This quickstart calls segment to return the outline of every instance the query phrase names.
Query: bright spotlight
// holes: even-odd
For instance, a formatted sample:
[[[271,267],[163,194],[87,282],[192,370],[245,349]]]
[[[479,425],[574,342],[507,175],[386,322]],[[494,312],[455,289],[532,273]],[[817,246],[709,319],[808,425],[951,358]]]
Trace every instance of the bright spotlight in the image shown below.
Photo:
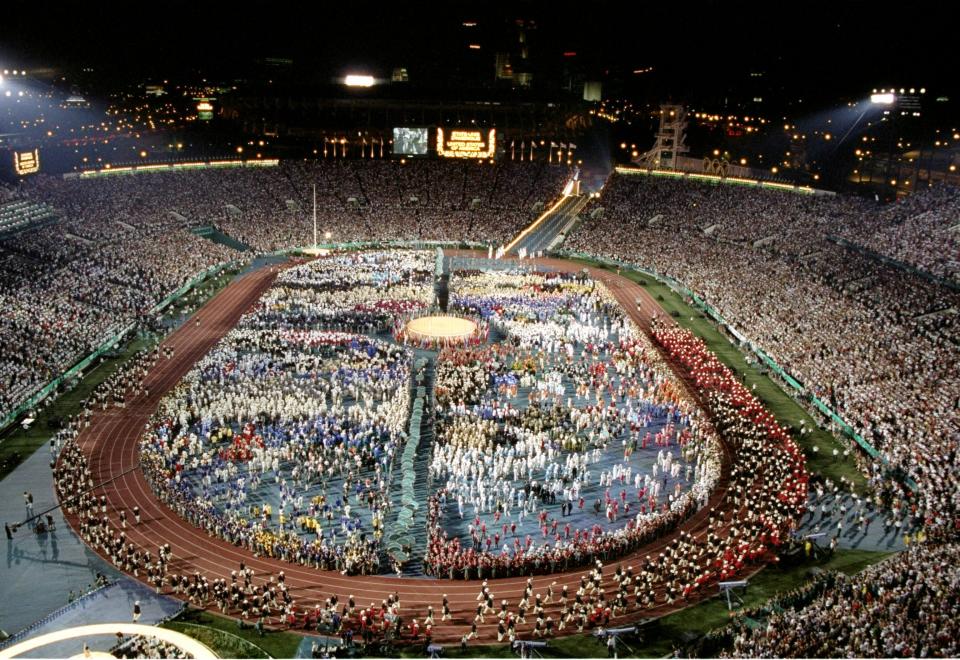
[[[362,75],[350,74],[345,77],[344,82],[345,85],[351,87],[370,87],[374,85],[375,81],[373,77],[369,75]]]
[[[893,93],[881,93],[879,94],[871,94],[870,99],[871,103],[879,105],[891,105],[895,102],[895,97]]]

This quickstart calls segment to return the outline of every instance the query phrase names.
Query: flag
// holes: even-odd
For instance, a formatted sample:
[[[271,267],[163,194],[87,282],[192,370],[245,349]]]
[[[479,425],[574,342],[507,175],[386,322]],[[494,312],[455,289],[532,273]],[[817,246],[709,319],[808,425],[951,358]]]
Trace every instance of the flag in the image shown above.
[[[567,145],[566,144],[561,142],[559,145],[560,148],[562,149],[566,149],[567,147]]]
[[[571,149],[576,149],[577,147],[577,145],[573,143],[569,143],[568,147]]]
[[[553,141],[552,140],[550,144],[551,148],[557,148],[558,144]]]

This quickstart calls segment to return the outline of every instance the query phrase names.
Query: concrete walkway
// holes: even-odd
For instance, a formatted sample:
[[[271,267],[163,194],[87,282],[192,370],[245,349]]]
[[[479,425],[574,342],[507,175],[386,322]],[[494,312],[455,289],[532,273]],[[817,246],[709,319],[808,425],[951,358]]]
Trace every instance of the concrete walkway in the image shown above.
[[[122,575],[85,546],[65,522],[60,510],[50,512],[56,529],[38,535],[27,527],[21,527],[11,540],[3,539],[6,545],[5,560],[0,568],[0,627],[11,635],[68,603],[70,593],[78,594],[92,590],[98,571],[114,581]],[[42,447],[0,482],[0,519],[8,523],[20,523],[27,517],[23,493],[28,490],[34,496],[34,512],[39,513],[56,505],[48,447]]]
[[[139,623],[145,625],[155,625],[177,614],[183,607],[183,603],[170,597],[156,595],[150,588],[136,581],[124,577],[114,584],[96,591],[45,617],[20,635],[5,642],[4,646],[74,627],[96,624],[131,623],[134,603],[140,602],[142,613]],[[81,654],[84,642],[94,651],[109,651],[117,642],[115,635],[103,635],[84,639],[65,640],[25,653],[23,657],[69,657]]]

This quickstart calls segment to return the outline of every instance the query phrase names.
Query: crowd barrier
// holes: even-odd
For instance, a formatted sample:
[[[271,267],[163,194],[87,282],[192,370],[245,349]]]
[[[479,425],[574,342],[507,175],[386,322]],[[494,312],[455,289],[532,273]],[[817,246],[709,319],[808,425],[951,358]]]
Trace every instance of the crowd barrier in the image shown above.
[[[158,313],[176,301],[196,286],[208,279],[215,276],[228,269],[238,265],[238,261],[235,260],[215,265],[201,272],[181,287],[172,293],[152,308],[149,313]]]
[[[839,428],[844,435],[856,442],[859,447],[871,457],[886,463],[888,463],[878,450],[859,434],[834,410],[826,403],[811,392],[801,382],[786,371],[769,355],[735,328],[716,310],[679,281],[639,265],[605,258],[581,252],[561,250],[552,253],[552,256],[590,260],[607,266],[632,270],[664,283],[672,290],[686,299],[692,300],[695,306],[703,311],[714,321],[749,349],[766,366],[780,379],[792,388],[800,398],[808,402]],[[903,480],[915,492],[918,487],[913,479],[907,477]]]

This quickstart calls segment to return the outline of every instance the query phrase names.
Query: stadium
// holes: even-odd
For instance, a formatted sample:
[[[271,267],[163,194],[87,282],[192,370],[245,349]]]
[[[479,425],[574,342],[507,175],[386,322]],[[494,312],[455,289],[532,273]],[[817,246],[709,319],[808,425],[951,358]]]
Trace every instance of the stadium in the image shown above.
[[[686,38],[708,42],[716,26],[757,43],[757,54],[733,65],[667,51],[669,8],[649,9],[661,31],[638,42],[617,3],[599,3],[588,21],[578,5],[529,2],[515,6],[349,7],[324,16],[330,43],[318,44],[306,23],[279,18],[268,36],[258,18],[199,10],[192,28],[96,45],[73,37],[104,34],[94,17],[40,29],[44,7],[28,9],[0,32],[0,500],[7,545],[0,599],[0,657],[955,657],[960,655],[960,470],[960,140],[952,79],[896,62],[832,71],[856,46],[840,44],[863,15],[834,7],[836,29],[804,17],[795,29],[838,41],[837,53],[780,55],[780,39],[708,2]],[[430,43],[412,43],[404,27],[415,19],[436,34]],[[918,11],[904,25],[931,36],[943,30]],[[135,32],[144,18],[118,12],[118,25]]]

